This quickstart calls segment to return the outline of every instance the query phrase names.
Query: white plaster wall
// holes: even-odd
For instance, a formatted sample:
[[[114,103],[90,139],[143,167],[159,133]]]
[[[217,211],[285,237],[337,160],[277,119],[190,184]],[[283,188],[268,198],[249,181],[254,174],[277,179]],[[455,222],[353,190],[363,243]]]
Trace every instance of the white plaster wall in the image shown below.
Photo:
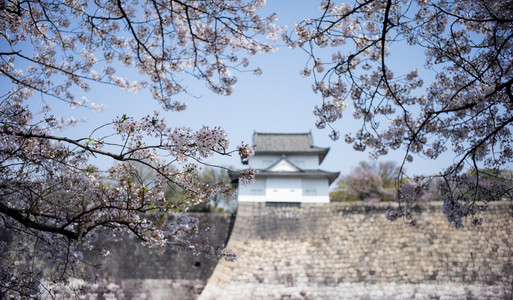
[[[266,178],[256,178],[252,184],[242,185],[244,184],[239,184],[238,191],[238,201],[245,202],[264,202],[266,198],[265,196],[266,182]]]
[[[301,178],[293,178],[271,177],[267,178],[266,185],[266,201],[287,202],[296,202],[301,201],[302,195],[302,183]]]
[[[243,202],[295,202],[318,203],[329,203],[329,195],[328,180],[323,178],[317,179],[271,177],[269,178],[257,178],[253,184],[239,186],[238,201]]]
[[[329,203],[329,184],[328,179],[324,178],[315,179],[303,178],[302,183],[302,202]]]

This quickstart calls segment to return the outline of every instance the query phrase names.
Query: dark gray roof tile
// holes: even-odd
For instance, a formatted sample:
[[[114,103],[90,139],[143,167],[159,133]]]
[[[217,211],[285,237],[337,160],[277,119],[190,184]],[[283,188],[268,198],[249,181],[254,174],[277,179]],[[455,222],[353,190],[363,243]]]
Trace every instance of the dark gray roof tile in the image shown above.
[[[289,153],[316,153],[319,157],[321,162],[323,161],[330,148],[325,148],[314,146],[312,136],[310,132],[306,133],[263,133],[255,132],[253,135],[253,145],[256,146],[256,153],[280,153],[284,154]]]
[[[313,146],[311,133],[259,133],[255,132],[253,136],[253,144],[257,146],[257,151],[310,151]]]
[[[257,170],[256,177],[297,177],[318,178],[328,178],[328,184],[330,185],[337,179],[340,174],[339,172],[330,172],[322,170],[317,169],[315,170],[303,170],[295,172],[276,172],[265,170]],[[229,175],[232,181],[233,182],[237,182],[241,171],[228,171]]]

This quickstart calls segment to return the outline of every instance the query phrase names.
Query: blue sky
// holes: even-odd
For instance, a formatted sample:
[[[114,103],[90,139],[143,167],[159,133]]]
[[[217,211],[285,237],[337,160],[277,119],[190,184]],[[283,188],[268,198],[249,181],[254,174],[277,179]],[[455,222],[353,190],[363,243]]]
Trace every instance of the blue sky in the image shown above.
[[[71,110],[62,104],[53,103],[56,111],[80,119],[88,120],[60,134],[71,137],[82,137],[89,134],[94,128],[124,114],[138,118],[158,110],[165,116],[170,126],[188,126],[196,130],[204,124],[211,127],[220,126],[226,130],[234,148],[243,141],[250,143],[253,132],[313,132],[315,145],[331,149],[321,168],[346,174],[362,160],[368,160],[368,154],[355,151],[341,139],[335,142],[328,137],[329,130],[319,130],[315,128],[315,118],[312,112],[315,105],[321,103],[321,98],[312,92],[313,78],[302,78],[298,73],[304,67],[308,57],[299,49],[291,50],[286,47],[280,47],[278,51],[271,55],[260,55],[250,58],[250,67],[260,67],[264,73],[257,78],[251,72],[234,74],[239,78],[233,95],[227,97],[215,95],[206,88],[203,82],[188,80],[187,89],[198,98],[180,94],[177,99],[188,102],[188,110],[181,112],[165,112],[146,90],[135,95],[117,88],[103,85],[95,86],[92,92],[85,95],[93,102],[106,104],[107,108],[103,113],[94,114],[82,108]],[[318,1],[304,0],[299,1],[285,0],[269,0],[263,15],[275,10],[281,16],[277,24],[288,25],[290,31],[296,22],[308,17],[319,16]],[[406,166],[410,174],[435,174],[452,161],[448,156],[435,162],[416,157],[413,163]],[[422,52],[405,48],[397,49],[398,54],[390,59],[393,64],[407,72],[423,62]],[[357,131],[359,123],[353,120],[350,113],[345,113],[345,117],[334,125],[342,134]],[[211,163],[242,168],[238,157],[212,157]],[[402,161],[401,153],[392,153],[379,161]],[[108,167],[109,161],[97,161],[103,167]]]

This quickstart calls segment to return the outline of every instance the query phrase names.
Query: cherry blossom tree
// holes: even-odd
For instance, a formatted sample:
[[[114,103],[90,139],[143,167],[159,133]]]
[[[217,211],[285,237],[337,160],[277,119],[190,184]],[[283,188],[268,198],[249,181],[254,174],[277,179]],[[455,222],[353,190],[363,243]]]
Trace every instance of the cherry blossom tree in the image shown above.
[[[363,161],[348,174],[342,177],[338,180],[336,189],[330,193],[330,201],[363,201],[370,202],[389,201],[393,200],[394,188],[394,180],[399,169],[393,162],[384,162],[377,164],[373,164]]]
[[[331,137],[336,140],[341,134],[334,122],[342,118],[344,111],[350,111],[355,119],[362,121],[360,129],[352,133],[344,132],[344,139],[359,151],[368,151],[374,159],[395,150],[405,151],[400,176],[404,176],[404,165],[417,157],[436,159],[446,152],[454,153],[454,163],[438,174],[438,184],[444,200],[443,211],[451,224],[459,228],[467,215],[475,224],[479,223],[478,211],[485,210],[488,201],[512,197],[511,185],[498,180],[494,186],[483,185],[481,170],[494,170],[492,176],[500,176],[502,168],[513,161],[512,137],[513,117],[513,1],[463,0],[358,0],[348,3],[326,0],[320,3],[320,17],[304,20],[295,26],[295,35],[284,36],[290,47],[299,47],[309,54],[309,60],[300,75],[314,77],[313,90],[322,97],[322,103],[315,108],[314,113],[318,117],[317,128],[331,127]],[[398,201],[401,208],[388,214],[390,220],[406,216],[412,219],[412,209],[432,177],[418,177],[404,185],[398,177]],[[424,69],[419,70],[420,65],[409,65],[404,59],[400,66],[390,63],[399,47],[424,50]],[[429,86],[424,86],[424,80],[418,74],[434,74]],[[469,168],[476,171],[472,174],[468,173]]]
[[[91,103],[83,95],[95,84],[113,85],[129,91],[148,89],[156,100],[166,109],[180,111],[186,106],[175,97],[188,91],[181,83],[187,76],[201,80],[215,93],[229,96],[237,79],[231,71],[248,69],[250,55],[273,52],[272,42],[281,29],[272,24],[277,16],[261,17],[256,13],[266,2],[261,0],[195,0],[99,1],[77,0],[40,1],[8,0],[0,2],[0,78],[4,87],[0,101],[0,297],[35,297],[52,283],[65,283],[74,278],[94,280],[95,272],[82,257],[82,251],[96,251],[100,254],[108,254],[108,249],[95,249],[94,242],[99,235],[117,238],[132,234],[151,247],[177,247],[232,259],[234,255],[223,248],[203,242],[191,245],[188,237],[199,231],[198,220],[181,214],[192,205],[208,201],[217,193],[231,192],[231,188],[223,183],[205,184],[197,180],[201,167],[209,156],[237,153],[245,160],[253,154],[253,149],[245,143],[231,149],[226,134],[222,129],[204,127],[198,130],[181,127],[171,128],[157,112],[137,120],[120,112],[119,116],[110,123],[91,129],[91,133],[75,140],[59,134],[59,130],[73,125],[77,120],[53,113],[51,106],[52,100],[64,101],[72,107],[85,107],[95,111],[103,109],[101,104]],[[91,157],[107,157],[119,163],[107,170],[100,170],[89,163]],[[171,185],[180,188],[184,198],[169,200],[164,195],[165,188]],[[118,75],[117,69],[133,69],[140,73],[134,81]],[[147,181],[138,170],[137,164],[143,164],[155,173],[153,180]],[[241,175],[243,181],[250,181],[253,174],[251,170]]]

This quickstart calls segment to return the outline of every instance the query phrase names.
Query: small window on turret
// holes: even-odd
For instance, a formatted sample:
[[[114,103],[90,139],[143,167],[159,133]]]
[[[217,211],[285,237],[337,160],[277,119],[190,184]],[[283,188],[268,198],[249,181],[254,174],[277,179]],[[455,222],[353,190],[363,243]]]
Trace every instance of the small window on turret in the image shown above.
[[[317,194],[317,189],[310,188],[312,189],[305,189],[304,191],[304,195],[307,196],[316,196]]]
[[[250,194],[253,195],[264,195],[265,193],[264,194],[264,189],[260,188],[253,188],[250,190]]]

